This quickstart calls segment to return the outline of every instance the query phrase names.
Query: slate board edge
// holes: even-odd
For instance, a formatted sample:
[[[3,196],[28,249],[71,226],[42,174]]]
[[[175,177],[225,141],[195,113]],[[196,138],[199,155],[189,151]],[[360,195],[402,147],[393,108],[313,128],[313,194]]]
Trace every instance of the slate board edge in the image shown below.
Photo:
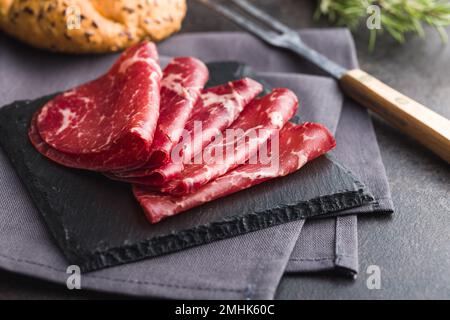
[[[372,203],[375,198],[364,188],[357,191],[345,191],[300,202],[296,204],[275,207],[261,212],[255,212],[244,215],[232,217],[222,221],[215,222],[169,235],[155,238],[134,245],[111,248],[102,252],[98,252],[84,260],[72,260],[85,272],[92,271],[125,263],[163,255],[237,236],[287,223],[299,220],[326,215]]]
[[[15,169],[16,174],[18,175],[22,183],[28,191],[28,193],[35,204],[39,212],[45,221],[45,224],[49,231],[52,237],[59,246],[66,249],[70,249],[69,252],[73,252],[73,249],[70,238],[68,231],[60,228],[65,225],[63,224],[59,214],[54,214],[54,209],[44,200],[48,197],[41,197],[36,194],[41,194],[44,192],[41,188],[34,188],[34,186],[40,185],[40,182],[34,179],[35,183],[29,185],[24,178],[24,176],[34,177],[25,164],[25,161],[20,162],[16,162],[13,154],[9,152],[10,147],[4,147],[9,145],[12,139],[9,139],[7,130],[4,130],[0,125],[0,145]],[[8,117],[8,109],[13,108],[21,104],[27,104],[37,100],[45,100],[53,94],[48,96],[32,100],[26,100],[16,101],[0,109],[0,123],[2,117]],[[64,254],[69,261],[73,260],[72,254],[68,255]],[[48,209],[45,210],[41,210],[38,204],[40,204]],[[53,215],[53,220],[47,217]],[[51,212],[51,214],[47,216],[47,212]],[[59,240],[64,238],[64,241]]]

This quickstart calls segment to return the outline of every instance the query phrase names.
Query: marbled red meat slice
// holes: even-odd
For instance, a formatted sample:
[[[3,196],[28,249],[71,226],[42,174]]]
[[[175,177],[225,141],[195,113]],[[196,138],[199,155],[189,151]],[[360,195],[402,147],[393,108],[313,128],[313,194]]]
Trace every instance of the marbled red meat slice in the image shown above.
[[[314,123],[306,123],[302,125],[295,125],[288,122],[281,131],[279,139],[279,166],[275,166],[259,164],[245,164],[202,187],[194,193],[182,196],[167,195],[151,191],[147,187],[134,185],[133,189],[136,198],[142,206],[148,220],[152,223],[156,223],[161,220],[214,200],[237,192],[275,178],[285,176],[298,170],[308,162],[326,153],[335,147],[335,141],[332,135],[324,126]]]
[[[197,101],[209,77],[208,68],[200,61],[190,57],[180,57],[172,60],[165,69],[163,75],[163,79],[161,83],[161,101],[160,114],[151,151],[151,157],[147,167],[158,167],[169,162],[171,152],[173,148],[178,142],[182,133],[186,123],[191,115],[193,107]]]
[[[177,195],[181,195],[194,192],[199,188],[220,176],[242,164],[255,155],[260,147],[265,144],[272,134],[277,132],[283,128],[290,118],[294,115],[298,105],[298,100],[295,94],[291,90],[280,88],[274,90],[269,94],[262,98],[255,99],[240,115],[237,119],[226,131],[223,137],[211,143],[202,151],[200,159],[194,156],[194,163],[186,165],[182,173],[182,177],[171,181],[161,188],[163,192]],[[229,152],[231,147],[232,153]]]
[[[108,149],[116,141],[125,137],[136,136],[140,139],[151,141],[153,137],[159,115],[160,83],[162,75],[158,62],[158,56],[155,45],[151,43],[145,42],[126,50],[112,67],[108,73],[95,80],[68,91],[58,96],[46,104],[39,112],[37,123],[39,132],[44,141],[52,147],[60,151],[74,154],[95,153]]]
[[[227,128],[234,122],[248,104],[257,96],[262,92],[263,88],[261,84],[249,78],[245,78],[227,84],[203,90],[201,95],[190,118],[187,122],[185,128],[185,134],[191,138],[190,143],[186,143],[183,148],[183,155],[185,159],[191,159],[197,154],[202,151],[205,146],[210,143],[213,137]],[[165,165],[156,169],[144,169],[110,175],[111,178],[132,183],[138,183],[153,186],[161,186],[171,179],[177,177],[184,168],[183,163],[171,161]],[[196,127],[200,123],[202,127],[202,135],[194,134]]]
[[[196,107],[192,116],[187,123],[185,129],[188,135],[192,138],[190,144],[186,144],[183,150],[184,154],[184,158],[189,160],[202,151],[211,141],[216,135],[231,126],[234,121],[238,118],[247,105],[253,101],[263,90],[263,86],[255,80],[247,78],[227,83],[227,84],[207,89],[202,93],[200,102]],[[201,124],[202,129],[200,137],[196,137],[194,133],[197,124]]]
[[[168,182],[172,179],[179,177],[184,168],[183,162],[171,162],[161,167],[150,170],[149,168],[147,176],[127,177],[121,177],[116,174],[110,173],[104,174],[108,177],[113,180],[135,184],[143,185],[154,188],[154,190],[158,190]],[[140,171],[138,169],[136,172]]]
[[[143,42],[129,49],[123,53],[107,74],[95,80],[59,95],[48,103],[36,113],[30,131],[31,140],[38,150],[43,151],[45,155],[57,162],[67,166],[85,169],[102,171],[138,168],[147,162],[159,115],[161,70],[158,64],[158,56],[155,45],[147,42]]]
[[[44,141],[39,134],[36,123],[37,114],[35,114],[31,123],[29,133],[29,138],[31,142],[38,151],[49,159],[64,166],[81,169],[85,169],[104,172],[106,171],[137,167],[141,166],[147,162],[149,157],[149,146],[144,143],[140,144],[135,144],[132,149],[124,140],[122,144],[117,144],[112,148],[99,153],[85,154],[70,154],[59,151],[53,148]]]

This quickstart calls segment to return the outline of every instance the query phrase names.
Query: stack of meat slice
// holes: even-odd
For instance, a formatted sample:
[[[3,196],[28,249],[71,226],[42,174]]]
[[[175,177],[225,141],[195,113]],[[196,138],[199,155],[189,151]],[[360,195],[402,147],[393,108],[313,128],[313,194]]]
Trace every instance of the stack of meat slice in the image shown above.
[[[223,197],[271,179],[287,175],[299,169],[305,164],[335,147],[335,140],[326,128],[318,124],[308,123],[297,125],[288,122],[297,110],[298,100],[294,93],[287,89],[275,89],[266,96],[258,97],[264,88],[258,82],[247,78],[204,90],[208,77],[208,70],[202,62],[190,57],[174,58],[162,72],[159,66],[157,50],[153,44],[144,42],[124,52],[108,73],[93,81],[59,95],[45,105],[34,115],[29,132],[30,140],[38,151],[55,162],[70,167],[98,171],[113,179],[132,183],[135,196],[144,210],[149,221],[153,223],[213,200]]]
[[[195,192],[179,196],[154,192],[143,186],[135,185],[133,189],[136,197],[144,210],[150,222],[155,223],[163,219],[216,199],[232,194],[274,178],[285,176],[298,170],[308,162],[318,157],[334,147],[335,143],[334,139],[324,126],[314,123],[306,123],[302,125],[295,125],[291,123],[287,123],[280,132],[279,157],[279,166],[258,163],[242,165],[210,182],[198,188]]]
[[[29,134],[31,141],[40,152],[49,158],[63,165],[77,168],[102,171],[119,170],[140,167],[148,161],[148,155],[155,132],[160,110],[160,85],[162,74],[158,61],[158,55],[154,44],[143,43],[126,51],[114,65],[108,73],[100,78],[59,95],[48,103],[34,115]]]
[[[162,187],[172,179],[180,175],[184,168],[184,163],[183,159],[191,160],[196,156],[202,152],[204,147],[206,147],[217,134],[228,128],[238,117],[241,113],[246,105],[250,103],[263,89],[261,85],[255,81],[250,79],[243,79],[223,85],[203,90],[196,104],[194,109],[184,127],[184,137],[190,140],[184,143],[179,133],[176,138],[178,138],[172,146],[171,155],[181,154],[184,157],[175,161],[174,157],[168,157],[166,162],[158,166],[146,166],[143,168],[126,172],[117,172],[111,177],[123,181],[157,187]],[[169,105],[168,112],[172,112]]]

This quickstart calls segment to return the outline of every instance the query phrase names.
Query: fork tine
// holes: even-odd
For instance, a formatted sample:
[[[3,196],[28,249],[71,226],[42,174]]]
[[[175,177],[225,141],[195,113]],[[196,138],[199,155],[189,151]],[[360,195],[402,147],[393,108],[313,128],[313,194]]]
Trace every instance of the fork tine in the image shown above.
[[[207,0],[197,0],[202,3],[206,6],[224,16],[238,25],[245,29],[262,38],[266,41],[270,43],[280,35],[270,30],[265,30],[250,20],[244,17],[236,11],[230,9],[221,4]]]
[[[255,17],[277,31],[281,33],[294,33],[294,31],[290,28],[278,20],[270,16],[247,1],[245,0],[232,0],[230,1],[243,10],[247,13]]]
[[[339,80],[346,71],[346,69],[308,46],[304,43],[298,34],[280,22],[274,19],[267,14],[263,12],[244,0],[230,0],[233,4],[240,8],[256,21],[267,25],[271,29],[265,29],[240,13],[214,1],[206,0],[196,0],[230,20],[244,29],[252,33],[266,42],[276,47],[287,49],[303,57],[335,78]]]

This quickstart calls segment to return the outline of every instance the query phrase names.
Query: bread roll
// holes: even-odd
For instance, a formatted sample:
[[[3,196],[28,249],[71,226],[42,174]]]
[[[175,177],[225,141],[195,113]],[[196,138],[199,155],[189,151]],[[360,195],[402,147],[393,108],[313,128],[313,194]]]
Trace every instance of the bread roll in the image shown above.
[[[58,52],[73,53],[95,53],[112,52],[120,50],[135,44],[144,39],[148,39],[152,41],[160,41],[179,30],[186,13],[186,0],[0,0],[0,29],[8,34],[36,47]]]

